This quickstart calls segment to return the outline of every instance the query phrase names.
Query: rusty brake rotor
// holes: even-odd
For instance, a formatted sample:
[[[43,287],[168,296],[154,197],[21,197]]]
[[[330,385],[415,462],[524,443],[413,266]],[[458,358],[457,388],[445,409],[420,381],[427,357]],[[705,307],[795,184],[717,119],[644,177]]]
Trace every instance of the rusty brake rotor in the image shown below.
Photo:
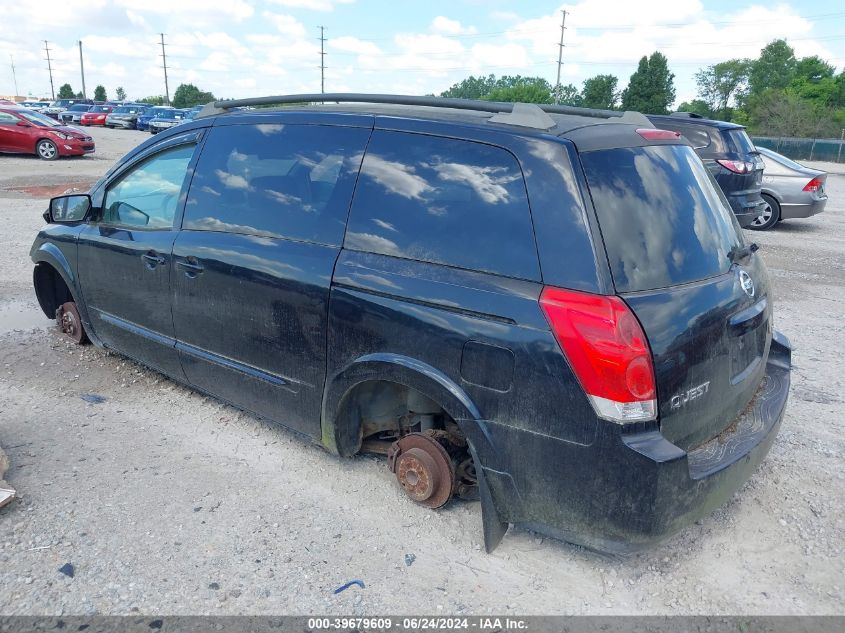
[[[61,331],[78,344],[83,343],[87,341],[87,336],[84,331],[79,313],[74,302],[66,302],[60,306],[56,312],[56,319]]]
[[[388,465],[407,494],[416,502],[431,508],[439,508],[449,501],[453,493],[455,485],[455,465],[444,447],[434,437],[421,433],[411,433],[396,441],[391,447],[388,453]]]

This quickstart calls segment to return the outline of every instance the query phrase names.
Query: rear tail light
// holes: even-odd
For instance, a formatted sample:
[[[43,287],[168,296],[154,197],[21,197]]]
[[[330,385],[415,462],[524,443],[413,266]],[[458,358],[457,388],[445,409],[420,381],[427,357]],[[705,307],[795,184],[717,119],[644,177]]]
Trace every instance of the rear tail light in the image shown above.
[[[823,180],[819,177],[815,177],[804,186],[803,191],[810,192],[817,192],[821,189],[823,184]]]
[[[716,162],[733,172],[739,174],[744,174],[751,173],[754,169],[754,163],[745,161],[739,161],[724,159],[718,159]]]
[[[649,128],[636,129],[636,132],[643,138],[647,140],[676,140],[680,138],[681,134],[675,131]]]
[[[549,287],[545,287],[540,298],[540,303],[554,335],[597,414],[601,417],[621,424],[656,419],[656,386],[651,354],[645,334],[631,310],[619,297],[592,294]]]

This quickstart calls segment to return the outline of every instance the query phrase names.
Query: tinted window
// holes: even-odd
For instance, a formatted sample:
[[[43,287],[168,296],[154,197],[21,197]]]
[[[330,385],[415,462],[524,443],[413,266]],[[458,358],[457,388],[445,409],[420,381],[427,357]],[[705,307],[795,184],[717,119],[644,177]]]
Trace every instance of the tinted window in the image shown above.
[[[704,148],[710,145],[711,141],[707,128],[702,126],[686,125],[677,126],[677,129],[682,135],[688,139],[694,148],[699,149]]]
[[[172,227],[181,190],[194,149],[194,145],[186,145],[164,151],[131,168],[117,183],[110,184],[105,196],[102,222],[110,224],[140,227],[152,229],[164,229]]]
[[[503,149],[472,142],[406,133],[376,131],[373,136],[363,163],[344,244],[347,248],[491,272],[525,279],[539,279],[539,266],[525,187],[521,170],[514,156]]]
[[[740,243],[735,217],[719,195],[713,180],[692,149],[686,146],[667,145],[586,152],[581,155],[617,290],[621,292],[651,289],[691,282],[727,272],[731,263],[727,254]]]
[[[370,129],[268,123],[266,124],[213,127],[206,142],[192,181],[182,229],[233,232],[340,245],[355,180]]]
[[[5,124],[16,125],[19,119],[13,115],[5,112],[0,112],[0,124]]]
[[[747,153],[756,152],[756,148],[744,129],[732,129],[727,132],[728,137],[731,139],[737,152],[747,154]]]

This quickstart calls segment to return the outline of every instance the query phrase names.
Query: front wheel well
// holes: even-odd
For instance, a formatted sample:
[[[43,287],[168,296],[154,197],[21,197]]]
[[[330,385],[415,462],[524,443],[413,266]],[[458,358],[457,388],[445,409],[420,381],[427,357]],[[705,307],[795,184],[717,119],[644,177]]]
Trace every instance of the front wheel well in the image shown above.
[[[33,281],[38,302],[42,310],[47,317],[53,319],[59,307],[64,303],[75,300],[68,286],[59,272],[51,265],[45,262],[40,262],[35,265],[33,273]]]

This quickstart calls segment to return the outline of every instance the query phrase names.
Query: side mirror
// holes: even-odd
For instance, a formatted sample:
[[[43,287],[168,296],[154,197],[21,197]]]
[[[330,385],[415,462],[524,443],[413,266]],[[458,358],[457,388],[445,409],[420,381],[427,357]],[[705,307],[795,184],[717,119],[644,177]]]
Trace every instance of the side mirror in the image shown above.
[[[73,223],[83,221],[88,215],[92,207],[92,202],[89,194],[75,194],[55,197],[50,200],[49,209],[44,215],[45,220],[49,223]]]
[[[25,121],[20,120],[17,122],[17,126],[20,127],[31,127],[33,126],[29,123]]]

